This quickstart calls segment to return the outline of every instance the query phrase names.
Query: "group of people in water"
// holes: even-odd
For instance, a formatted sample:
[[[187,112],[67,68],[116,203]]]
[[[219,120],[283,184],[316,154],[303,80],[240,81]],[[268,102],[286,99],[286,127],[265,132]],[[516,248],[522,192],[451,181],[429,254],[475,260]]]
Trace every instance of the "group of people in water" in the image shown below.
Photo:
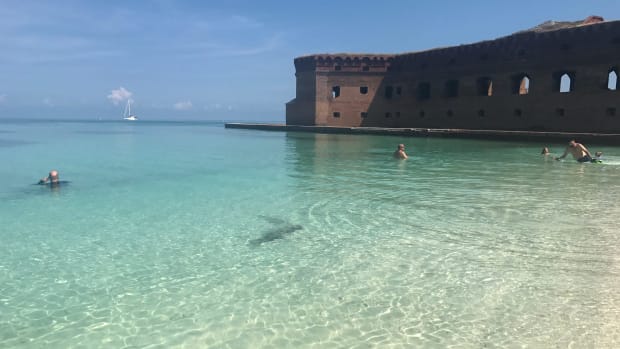
[[[564,159],[569,154],[571,154],[575,160],[581,163],[589,162],[598,163],[602,162],[601,158],[603,153],[598,150],[593,157],[590,152],[584,145],[573,140],[571,140],[562,155],[554,158],[558,160]],[[42,185],[46,184],[57,185],[61,183],[59,176],[59,172],[56,170],[51,170],[47,176],[39,180],[38,184]],[[405,151],[405,144],[398,144],[396,151],[393,154],[394,158],[399,159],[407,159],[408,157]],[[546,156],[550,155],[549,148],[545,147],[541,150],[541,154]]]
[[[581,163],[590,162],[594,163],[598,163],[602,162],[601,158],[603,153],[599,151],[593,156],[587,148],[583,144],[579,143],[574,140],[571,140],[562,155],[558,157],[555,157],[556,160],[560,160],[565,158],[569,154],[571,154],[575,160]],[[399,159],[407,159],[408,157],[406,153],[404,144],[398,144],[396,151],[393,154],[394,158]],[[549,148],[545,147],[541,150],[541,154],[546,156],[550,155]]]
[[[596,152],[593,157],[590,152],[583,144],[579,143],[574,140],[571,140],[562,155],[558,157],[555,157],[555,160],[559,160],[563,159],[570,153],[576,161],[582,163],[588,162],[595,163],[599,163],[603,161],[601,160],[603,153],[600,151]],[[542,155],[546,156],[550,155],[550,150],[546,147],[544,147],[541,152]]]

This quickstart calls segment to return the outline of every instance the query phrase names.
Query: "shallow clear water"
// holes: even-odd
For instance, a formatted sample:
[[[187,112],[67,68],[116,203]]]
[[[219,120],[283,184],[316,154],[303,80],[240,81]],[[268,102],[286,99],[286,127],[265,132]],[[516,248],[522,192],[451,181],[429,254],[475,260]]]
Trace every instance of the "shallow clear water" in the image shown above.
[[[537,154],[544,145],[559,153],[562,145],[426,138],[332,135],[230,130],[220,124],[139,122],[135,123],[57,122],[0,122],[0,298],[0,347],[45,347],[50,348],[97,347],[331,348],[370,347],[617,347],[620,341],[620,264],[618,228],[620,183],[620,148],[587,145],[593,150],[604,150],[607,163],[598,165],[546,159]],[[31,184],[55,167],[70,184],[54,190]],[[401,141],[412,156],[408,161],[392,160],[390,154]]]

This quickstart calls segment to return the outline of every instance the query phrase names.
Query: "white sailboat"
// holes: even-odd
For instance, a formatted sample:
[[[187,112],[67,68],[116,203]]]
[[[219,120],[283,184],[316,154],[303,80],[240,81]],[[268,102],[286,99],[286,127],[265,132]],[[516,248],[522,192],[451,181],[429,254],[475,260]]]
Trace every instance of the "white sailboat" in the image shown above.
[[[125,109],[123,113],[123,119],[125,120],[134,121],[138,120],[137,116],[133,115],[131,112],[131,107],[132,99],[128,99],[126,104]]]

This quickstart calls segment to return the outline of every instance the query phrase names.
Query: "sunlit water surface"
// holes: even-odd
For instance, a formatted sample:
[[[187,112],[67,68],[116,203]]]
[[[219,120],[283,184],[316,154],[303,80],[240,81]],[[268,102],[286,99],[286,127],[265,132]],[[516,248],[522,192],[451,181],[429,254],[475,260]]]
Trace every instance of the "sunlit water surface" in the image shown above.
[[[557,154],[563,145],[427,138],[331,135],[230,130],[216,123],[139,123],[93,122],[1,122],[0,132],[0,348],[148,347],[279,348],[543,347],[612,348],[620,345],[620,265],[619,242],[620,148],[587,145],[605,152],[605,164],[579,164],[573,161],[557,162],[538,155],[541,147],[547,145]],[[70,185],[54,189],[32,185],[54,167]],[[399,162],[389,156],[399,142],[405,143],[412,158]]]

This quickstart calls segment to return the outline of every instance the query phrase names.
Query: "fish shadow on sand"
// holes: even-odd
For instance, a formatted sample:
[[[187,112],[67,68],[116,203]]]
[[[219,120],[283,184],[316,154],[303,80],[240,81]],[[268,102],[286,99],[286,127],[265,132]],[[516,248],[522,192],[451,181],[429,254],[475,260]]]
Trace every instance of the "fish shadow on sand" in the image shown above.
[[[284,239],[286,236],[291,234],[296,231],[304,229],[301,225],[291,223],[278,218],[269,217],[265,216],[258,216],[263,219],[269,223],[273,224],[274,226],[263,233],[260,238],[254,239],[249,241],[249,244],[256,247],[265,243],[280,239]]]

